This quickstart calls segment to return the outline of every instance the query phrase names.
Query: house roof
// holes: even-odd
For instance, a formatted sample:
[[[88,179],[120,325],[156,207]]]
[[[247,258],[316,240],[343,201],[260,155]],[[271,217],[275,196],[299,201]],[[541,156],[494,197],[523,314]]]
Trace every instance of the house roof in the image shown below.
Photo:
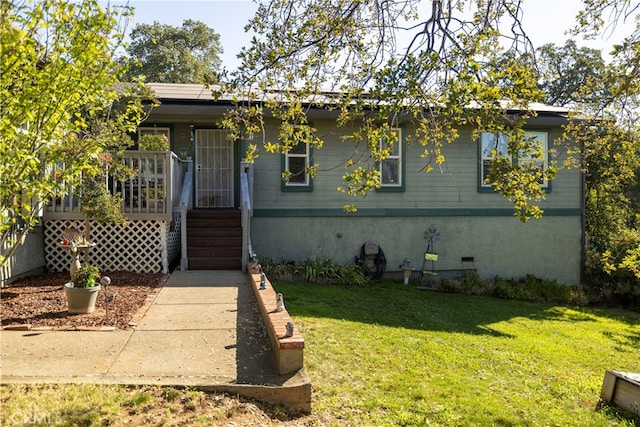
[[[161,100],[192,101],[215,101],[216,99],[212,94],[212,89],[220,88],[217,85],[210,88],[201,84],[187,84],[165,83],[147,83],[146,86],[153,90],[157,98]],[[230,97],[226,100],[231,100]]]
[[[161,100],[188,101],[232,101],[235,97],[231,94],[223,93],[217,98],[213,96],[212,91],[221,89],[221,86],[217,85],[208,86],[201,84],[156,83],[147,83],[146,85],[153,90],[157,97]],[[569,108],[553,106],[537,102],[530,103],[531,110],[539,112],[560,113],[569,113]],[[324,94],[324,101],[328,101],[333,98],[332,94]],[[503,103],[503,107],[510,110],[510,102],[506,100]],[[319,102],[316,98],[315,102]]]
[[[199,115],[203,117],[212,115],[218,116],[232,108],[235,101],[247,99],[247,93],[220,93],[221,86],[217,85],[162,83],[147,83],[146,86],[152,89],[161,104],[156,113],[162,115],[180,116],[184,118]],[[558,107],[536,102],[530,104],[530,110],[537,112],[537,117],[529,118],[529,125],[554,126],[566,124],[570,110],[564,107]],[[307,112],[313,119],[336,119],[338,112],[334,110],[323,108],[322,104],[331,104],[339,94],[333,93],[320,93],[302,102],[314,107]],[[518,114],[523,110],[508,100],[503,100],[502,107],[509,114]],[[257,96],[253,99],[258,102],[278,95],[274,93],[264,93],[260,100]],[[219,91],[215,97],[213,91]],[[473,104],[468,108],[475,108]]]

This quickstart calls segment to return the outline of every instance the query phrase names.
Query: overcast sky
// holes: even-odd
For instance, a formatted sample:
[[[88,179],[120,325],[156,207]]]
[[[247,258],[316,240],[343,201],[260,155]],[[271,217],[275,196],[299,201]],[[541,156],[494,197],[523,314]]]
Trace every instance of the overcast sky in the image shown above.
[[[135,8],[134,22],[131,27],[138,23],[151,23],[155,21],[179,27],[185,19],[200,20],[220,34],[224,52],[222,56],[223,64],[227,69],[235,68],[238,64],[236,56],[242,46],[249,43],[251,36],[244,33],[243,29],[246,23],[253,15],[257,7],[252,0],[194,0],[190,1],[150,0],[132,0],[128,3]],[[565,31],[574,25],[576,15],[581,5],[581,0],[525,0],[524,5],[524,24],[525,30],[536,47],[548,43],[563,44],[567,38]],[[604,55],[610,51],[613,44],[619,42],[622,34],[629,33],[633,24],[630,22],[625,25],[621,25],[614,34],[585,43],[577,43],[602,50]],[[111,4],[120,4],[126,2],[115,0],[111,0]]]

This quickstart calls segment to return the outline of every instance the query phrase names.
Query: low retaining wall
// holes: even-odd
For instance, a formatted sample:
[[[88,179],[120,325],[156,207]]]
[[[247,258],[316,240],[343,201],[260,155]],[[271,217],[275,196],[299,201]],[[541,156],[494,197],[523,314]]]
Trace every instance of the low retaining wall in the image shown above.
[[[293,322],[289,314],[285,308],[280,311],[276,311],[277,305],[276,299],[277,293],[267,278],[265,278],[265,289],[261,289],[261,274],[256,274],[248,273],[265,326],[271,342],[279,375],[294,373],[303,368],[304,339],[294,324],[293,333],[291,336],[287,336],[287,323]]]

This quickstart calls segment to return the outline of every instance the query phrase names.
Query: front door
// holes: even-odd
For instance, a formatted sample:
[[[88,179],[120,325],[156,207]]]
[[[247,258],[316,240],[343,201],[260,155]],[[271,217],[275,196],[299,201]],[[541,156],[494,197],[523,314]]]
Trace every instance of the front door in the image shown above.
[[[227,139],[228,131],[220,130],[197,129],[195,136],[196,154],[195,152],[196,170],[195,182],[196,198],[195,203],[197,208],[226,207],[233,207],[234,203],[234,174],[233,142]]]

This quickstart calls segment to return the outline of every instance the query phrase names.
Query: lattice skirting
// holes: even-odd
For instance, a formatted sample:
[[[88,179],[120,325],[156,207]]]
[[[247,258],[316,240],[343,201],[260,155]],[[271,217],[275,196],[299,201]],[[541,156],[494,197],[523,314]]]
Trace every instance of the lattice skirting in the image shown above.
[[[175,260],[180,251],[180,216],[178,215],[170,222],[159,220],[144,220],[130,221],[126,226],[91,222],[90,241],[96,245],[89,250],[89,260],[103,272],[114,271],[126,271],[150,273],[168,272],[169,264]],[[48,271],[63,272],[70,270],[71,254],[59,245],[62,233],[67,227],[73,227],[84,232],[84,221],[72,220],[47,220],[45,224],[45,254]]]
[[[169,264],[176,260],[180,256],[181,248],[181,216],[179,210],[178,212],[174,211],[172,217],[172,221],[166,225],[166,243],[167,253]]]

